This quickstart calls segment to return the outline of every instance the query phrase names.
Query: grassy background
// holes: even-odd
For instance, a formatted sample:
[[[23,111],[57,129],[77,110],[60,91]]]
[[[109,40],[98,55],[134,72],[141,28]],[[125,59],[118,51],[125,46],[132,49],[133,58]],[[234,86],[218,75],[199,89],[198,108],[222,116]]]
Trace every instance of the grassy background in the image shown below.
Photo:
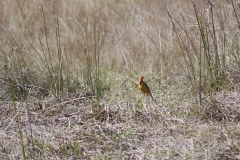
[[[0,76],[1,82],[0,101],[0,159],[7,159],[225,159],[240,159],[240,128],[239,65],[239,8],[238,3],[232,0],[215,2],[180,0],[155,0],[147,2],[143,0],[131,0],[127,1],[111,0],[90,1],[86,0],[57,1],[3,0],[0,4],[0,34]],[[153,93],[154,101],[140,93],[135,86],[141,75],[145,75],[145,80]]]

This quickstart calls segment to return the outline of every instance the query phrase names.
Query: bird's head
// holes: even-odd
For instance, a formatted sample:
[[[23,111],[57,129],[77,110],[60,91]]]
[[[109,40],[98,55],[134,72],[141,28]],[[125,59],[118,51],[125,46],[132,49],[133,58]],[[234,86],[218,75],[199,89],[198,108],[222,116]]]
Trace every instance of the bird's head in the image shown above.
[[[142,82],[144,78],[144,76],[141,76],[140,78],[140,82]]]

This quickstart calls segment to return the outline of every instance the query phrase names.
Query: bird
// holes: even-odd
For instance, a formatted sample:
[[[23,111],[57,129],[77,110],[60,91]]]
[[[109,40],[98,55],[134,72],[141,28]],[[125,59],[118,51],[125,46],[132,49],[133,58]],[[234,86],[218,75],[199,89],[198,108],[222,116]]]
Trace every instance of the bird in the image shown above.
[[[146,94],[151,96],[151,97],[153,101],[153,97],[149,88],[147,84],[143,81],[144,77],[145,76],[141,76],[140,79],[139,83],[138,84],[138,89],[140,90],[145,94],[146,92]]]

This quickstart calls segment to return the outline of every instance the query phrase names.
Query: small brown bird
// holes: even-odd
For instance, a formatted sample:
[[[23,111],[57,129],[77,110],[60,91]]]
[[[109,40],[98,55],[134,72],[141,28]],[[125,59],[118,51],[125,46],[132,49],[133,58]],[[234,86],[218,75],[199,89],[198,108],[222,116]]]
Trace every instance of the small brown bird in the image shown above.
[[[150,95],[153,101],[153,97],[149,88],[147,84],[143,81],[144,77],[143,75],[142,77],[141,75],[140,80],[138,84],[138,89],[142,91],[144,94],[147,93],[147,95]]]

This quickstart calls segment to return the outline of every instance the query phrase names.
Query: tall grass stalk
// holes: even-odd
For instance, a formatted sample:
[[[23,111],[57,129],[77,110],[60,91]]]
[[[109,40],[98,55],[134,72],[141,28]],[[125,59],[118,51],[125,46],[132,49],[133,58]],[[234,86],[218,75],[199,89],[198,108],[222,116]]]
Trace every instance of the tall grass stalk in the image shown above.
[[[239,56],[240,58],[239,50],[239,46],[238,42],[239,38],[238,39],[238,35],[236,32],[235,36],[234,34],[231,40],[232,40],[232,41],[230,45],[231,45],[231,50],[235,50],[233,51],[231,51],[231,56],[235,57],[234,58],[234,64],[235,62],[238,68],[239,70],[240,68],[240,62],[239,58],[240,60]],[[231,0],[231,4],[233,8],[234,14],[234,16],[236,20],[238,30],[240,30],[240,25],[239,18],[237,13],[236,8],[234,4],[233,0]]]
[[[222,30],[217,31],[215,25],[215,19],[213,11],[213,5],[211,4],[209,5],[210,11],[210,21],[209,23],[205,20],[203,16],[197,9],[196,5],[193,3],[195,14],[197,21],[198,26],[201,39],[201,45],[199,48],[203,47],[203,50],[200,50],[200,55],[204,52],[203,57],[201,56],[201,61],[203,59],[203,63],[199,63],[199,68],[203,69],[204,70],[200,70],[199,79],[202,75],[204,77],[203,81],[204,91],[201,86],[201,88],[199,88],[199,94],[203,94],[201,92],[205,93],[210,92],[208,91],[213,92],[219,90],[219,87],[224,84],[224,82],[226,79],[224,74],[222,70],[223,69],[225,68],[225,59],[226,61],[224,50],[223,48],[223,54],[220,60],[219,50],[219,46],[220,44],[224,46],[226,42],[225,43],[225,38],[224,38],[222,43],[217,40],[219,36],[220,37]],[[211,43],[213,44],[213,48],[211,48]],[[202,81],[198,82],[202,84]]]
[[[231,4],[233,8],[234,14],[237,21],[237,26],[240,31],[240,24],[239,20],[235,6],[233,2],[233,0],[231,0]]]
[[[86,77],[87,81],[87,85],[90,86],[92,91],[93,91],[92,73],[92,63],[89,51],[89,44],[88,40],[89,42],[88,35],[89,19],[89,15],[87,18],[87,21],[85,33],[85,45],[84,47],[80,40],[79,39],[79,43],[82,49],[84,54],[85,54],[87,62],[87,67],[86,65],[87,74],[86,72],[87,76]]]
[[[196,78],[195,65],[193,61],[194,56],[191,54],[190,47],[186,45],[190,45],[194,50],[194,51],[196,55],[196,50],[190,37],[186,29],[172,16],[171,15],[167,9],[166,10],[168,15],[171,21],[172,26],[177,38],[177,41],[179,46],[178,50],[183,56],[183,57],[185,64],[188,75],[190,79],[191,86],[193,94],[194,94],[195,100],[197,103],[196,92]],[[185,34],[186,37],[182,37],[178,30],[177,29],[177,25],[176,27],[175,23],[182,29]],[[186,38],[188,43],[184,43],[185,38]]]
[[[58,77],[58,81],[56,91],[56,93],[62,93],[63,91],[64,84],[63,83],[63,74],[62,61],[62,57],[63,53],[61,52],[63,52],[61,48],[60,34],[59,27],[59,19],[57,15],[56,20],[56,39],[57,43],[58,59],[58,68],[59,66],[58,70],[59,72]]]
[[[54,83],[53,67],[51,54],[50,51],[48,40],[47,31],[45,16],[43,6],[41,3],[39,3],[41,6],[43,18],[44,26],[44,31],[46,44],[47,46],[48,58],[47,57],[45,52],[44,49],[43,45],[39,37],[39,40],[42,50],[43,53],[45,58],[45,62],[47,66],[49,74],[50,74],[50,88],[49,90],[51,91],[52,86]],[[48,59],[49,58],[49,61]]]
[[[15,114],[16,116],[16,120],[18,128],[19,136],[20,136],[21,146],[23,158],[25,160],[27,159],[26,155],[26,151],[23,138],[22,129],[20,123],[18,112],[17,106],[12,96],[13,102],[12,100],[14,107]]]
[[[223,53],[220,57],[219,45],[224,45],[225,43],[225,37],[222,30],[216,30],[216,19],[214,16],[213,7],[210,3],[209,10],[209,17],[210,21],[207,21],[205,17],[197,9],[196,5],[192,2],[194,7],[195,15],[197,22],[198,32],[200,35],[200,43],[198,44],[193,42],[192,33],[186,27],[177,20],[167,11],[167,13],[171,21],[172,26],[177,38],[176,42],[178,44],[176,47],[178,51],[182,54],[188,76],[189,76],[192,90],[196,102],[202,103],[202,94],[213,93],[221,88],[221,86],[225,84],[226,78],[224,72],[226,56],[224,52],[224,46],[223,47]],[[222,34],[223,40],[220,38]]]
[[[6,66],[5,70],[7,70],[8,85],[10,89],[11,100],[14,106],[14,109],[16,117],[16,121],[20,138],[21,142],[22,152],[23,158],[24,160],[27,159],[26,154],[26,149],[24,144],[22,128],[21,129],[20,121],[18,113],[18,109],[15,101],[18,100],[23,101],[25,100],[26,101],[26,105],[29,125],[30,129],[30,134],[31,138],[30,142],[32,145],[33,148],[34,146],[33,140],[32,127],[30,121],[31,116],[30,113],[28,105],[28,92],[27,83],[29,77],[26,77],[26,73],[25,73],[28,67],[24,57],[22,53],[21,48],[19,48],[17,43],[12,34],[8,29],[7,27],[6,27],[14,42],[16,46],[16,50],[19,52],[20,56],[21,57],[17,56],[17,60],[15,66],[20,73],[16,77],[9,72],[13,68],[12,65],[14,57],[14,55],[11,56],[13,57],[6,58]],[[19,93],[16,93],[15,91],[16,87],[18,87]],[[26,130],[26,134],[27,136],[27,132]],[[31,157],[31,152],[30,155]]]
[[[100,76],[100,72],[99,67],[100,63],[99,48],[99,41],[100,37],[98,36],[100,36],[98,28],[96,31],[96,20],[95,18],[94,25],[94,42],[95,46],[94,44],[95,48],[94,52],[95,58],[95,83],[96,97],[98,102],[100,100],[101,92]]]
[[[93,33],[92,32],[93,36],[94,46],[93,53],[94,54],[90,53],[89,46],[89,41],[91,40],[89,37],[89,33],[88,29],[89,23],[88,17],[87,21],[87,25],[85,33],[85,45],[87,46],[83,46],[83,45],[79,40],[79,43],[86,57],[87,63],[86,68],[87,74],[86,78],[87,82],[87,84],[91,89],[92,91],[96,96],[97,101],[101,100],[100,99],[102,88],[102,84],[100,80],[100,43],[100,33],[98,28],[97,27],[97,23],[96,19],[94,20]],[[94,56],[91,56],[92,55]]]

